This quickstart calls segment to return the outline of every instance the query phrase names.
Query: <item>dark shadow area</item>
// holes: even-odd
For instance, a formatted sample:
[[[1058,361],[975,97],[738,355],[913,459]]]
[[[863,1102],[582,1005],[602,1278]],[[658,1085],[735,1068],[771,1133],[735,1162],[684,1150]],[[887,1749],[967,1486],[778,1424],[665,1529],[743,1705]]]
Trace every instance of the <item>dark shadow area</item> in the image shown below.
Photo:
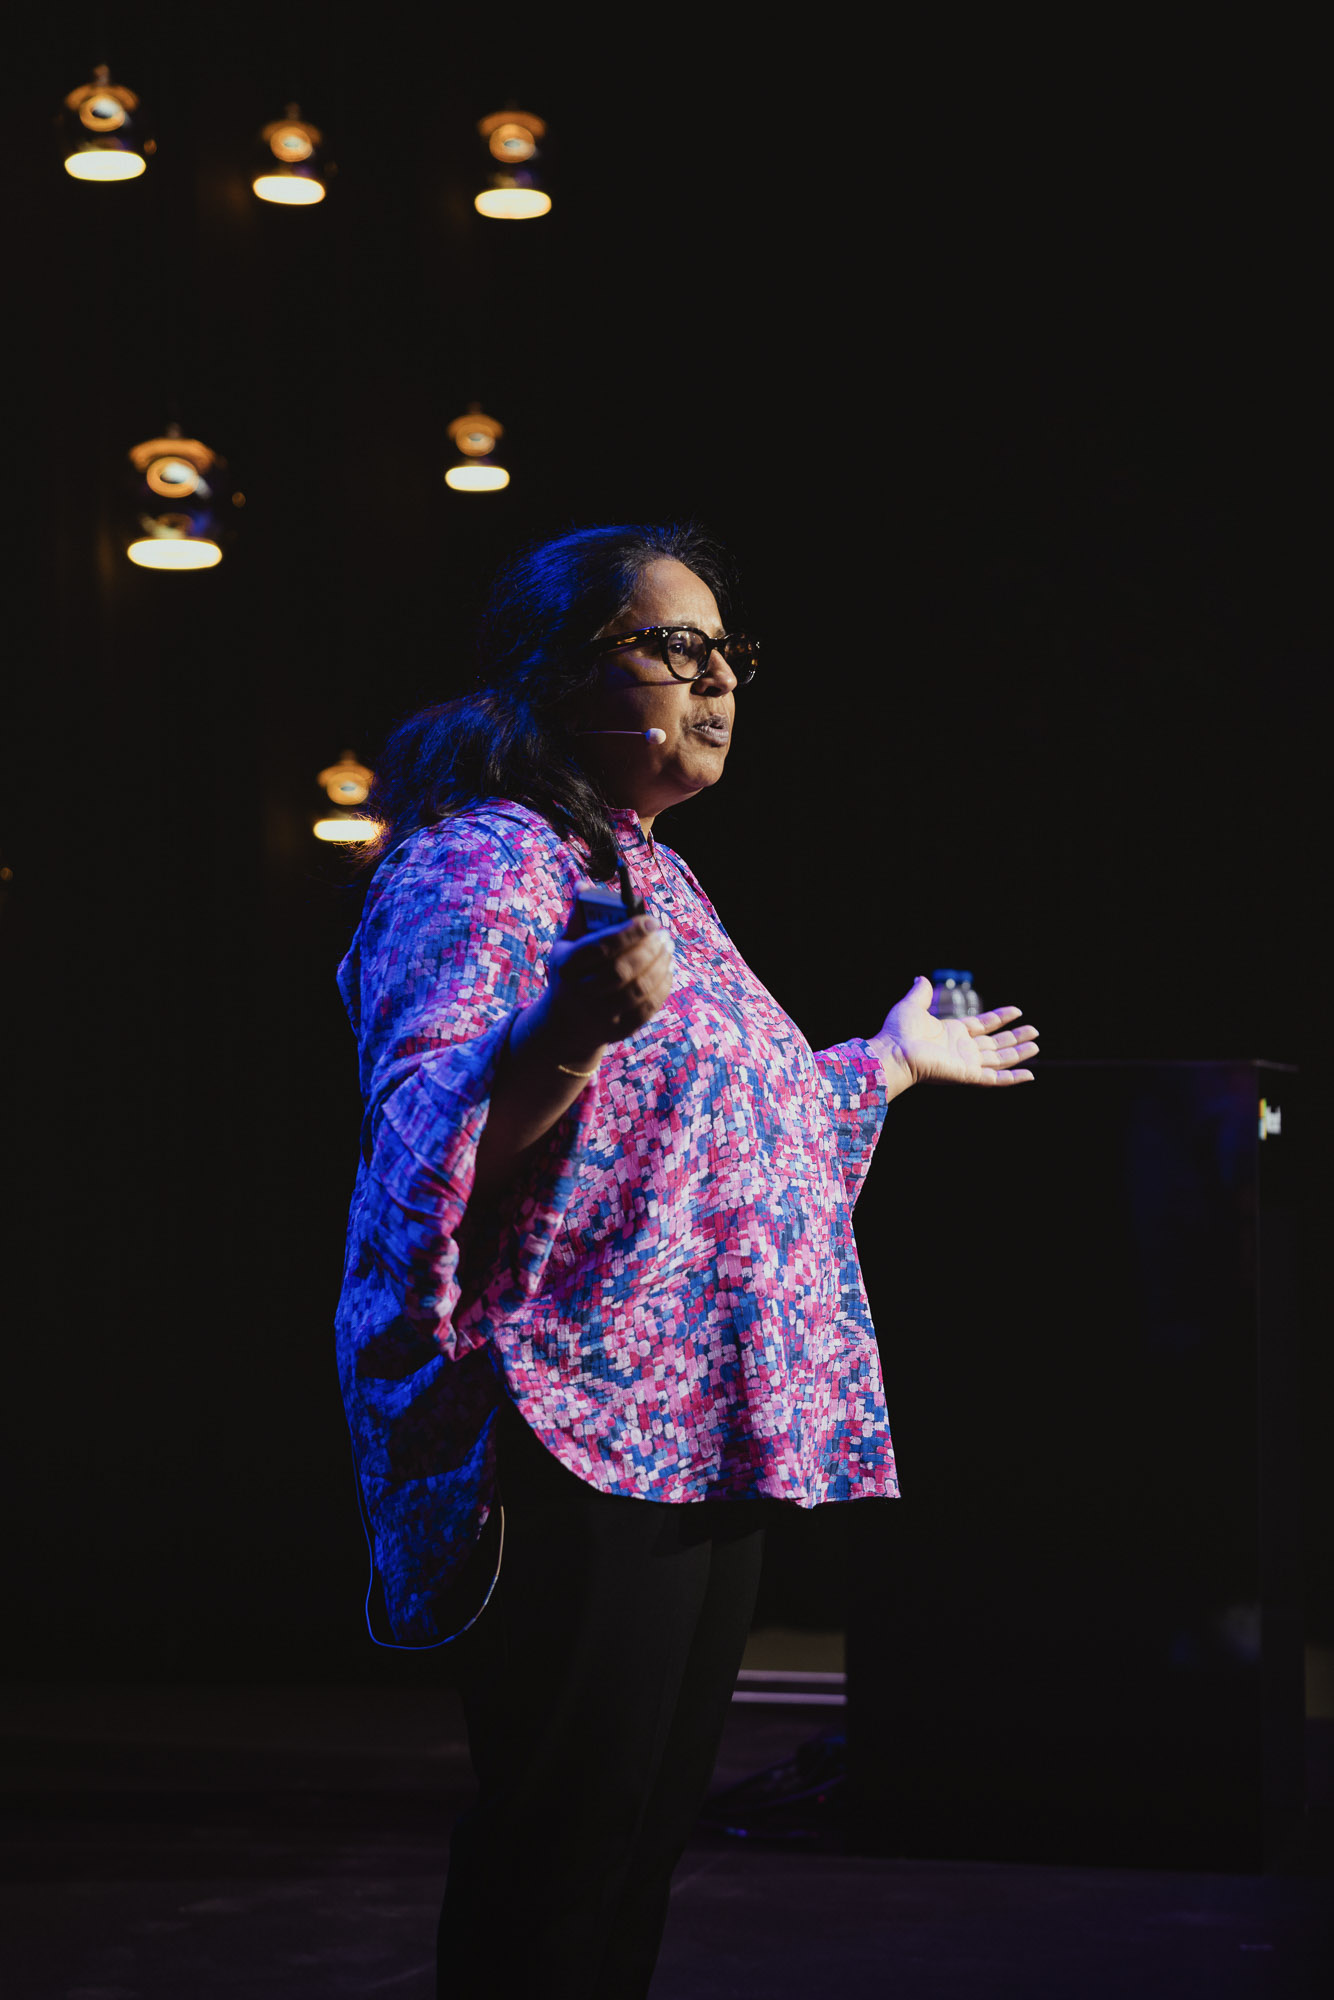
[[[448,1689],[389,1695],[371,1689],[7,1689],[4,1928],[7,1989],[24,2000],[66,2000],[71,1992],[134,1994],[136,2000],[207,2000],[240,1994],[311,2000],[389,1992],[428,2000],[434,1927],[452,1820],[472,1793],[457,1702]],[[835,1964],[865,1991],[917,2000],[1040,2000],[1066,1993],[1118,2000],[1132,1987],[1150,2000],[1261,1994],[1318,2000],[1334,1967],[1330,1885],[1334,1874],[1334,1724],[1308,1724],[1309,1810],[1286,1852],[1265,1876],[1019,1865],[846,1852],[835,1815],[817,1842],[739,1841],[703,1824],[680,1866],[654,2000],[809,2000]],[[809,1711],[734,1708],[715,1773],[715,1796],[766,1767],[797,1758],[814,1737]]]

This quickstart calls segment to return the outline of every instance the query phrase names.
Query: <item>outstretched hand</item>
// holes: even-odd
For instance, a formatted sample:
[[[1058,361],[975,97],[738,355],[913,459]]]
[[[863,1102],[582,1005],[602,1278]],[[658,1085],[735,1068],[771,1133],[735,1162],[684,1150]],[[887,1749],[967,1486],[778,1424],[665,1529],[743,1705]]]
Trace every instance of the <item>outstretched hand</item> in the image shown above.
[[[1011,1027],[1023,1011],[1013,1005],[963,1018],[938,1018],[929,1012],[933,989],[930,979],[919,976],[903,999],[891,1009],[879,1033],[867,1044],[881,1059],[892,1095],[913,1082],[953,1082],[994,1086],[1033,1082],[1033,1072],[1022,1066],[1038,1055],[1036,1029],[1029,1025]]]

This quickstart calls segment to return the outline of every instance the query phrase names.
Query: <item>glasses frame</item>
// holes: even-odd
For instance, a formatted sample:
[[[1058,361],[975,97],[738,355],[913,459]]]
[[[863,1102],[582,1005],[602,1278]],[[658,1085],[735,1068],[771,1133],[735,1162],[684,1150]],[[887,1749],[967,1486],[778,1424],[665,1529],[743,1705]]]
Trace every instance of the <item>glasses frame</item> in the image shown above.
[[[664,664],[674,679],[688,685],[708,672],[714,652],[719,653],[735,677],[738,686],[746,685],[755,677],[755,664],[739,669],[727,656],[726,649],[729,644],[743,642],[758,654],[761,643],[744,633],[728,633],[713,639],[699,628],[683,624],[656,626],[629,633],[613,635],[590,642],[589,650],[598,655],[618,651],[647,640],[655,641]],[[708,648],[702,664],[694,674],[681,674],[673,664],[668,653],[668,643],[672,635],[679,632],[688,632],[704,641]]]

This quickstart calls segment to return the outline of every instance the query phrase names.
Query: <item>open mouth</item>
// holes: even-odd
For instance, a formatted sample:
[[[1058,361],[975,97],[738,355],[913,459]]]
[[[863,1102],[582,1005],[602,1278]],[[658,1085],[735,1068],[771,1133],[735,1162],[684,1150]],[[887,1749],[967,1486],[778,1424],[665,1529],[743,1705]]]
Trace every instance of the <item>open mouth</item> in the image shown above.
[[[698,734],[711,743],[724,744],[728,741],[730,733],[729,725],[724,717],[719,716],[700,719],[690,724],[691,732]]]

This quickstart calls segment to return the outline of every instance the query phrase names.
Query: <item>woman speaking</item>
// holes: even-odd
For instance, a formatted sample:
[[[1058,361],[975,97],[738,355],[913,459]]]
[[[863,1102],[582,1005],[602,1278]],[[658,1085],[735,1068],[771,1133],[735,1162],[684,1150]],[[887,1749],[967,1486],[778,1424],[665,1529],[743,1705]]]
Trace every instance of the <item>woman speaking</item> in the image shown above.
[[[996,1086],[1030,1081],[1036,1038],[1011,1007],[963,1021],[935,1020],[920,977],[875,1035],[816,1052],[742,960],[692,872],[653,836],[656,816],[719,781],[758,646],[725,626],[725,577],[718,549],[694,529],[614,527],[575,532],[524,553],[502,571],[481,624],[479,691],[411,718],[388,743],[372,803],[382,827],[364,913],[339,981],[359,1042],[366,1109],[338,1325],[340,1367],[373,1555],[372,1614],[399,1645],[453,1640],[479,1796],[455,1828],[438,1942],[440,1994],[624,2000],[648,1993],[676,1863],[708,1784],[752,1612],[767,1513],[898,1492],[876,1348],[850,1218],[891,1098],[923,1079]]]

